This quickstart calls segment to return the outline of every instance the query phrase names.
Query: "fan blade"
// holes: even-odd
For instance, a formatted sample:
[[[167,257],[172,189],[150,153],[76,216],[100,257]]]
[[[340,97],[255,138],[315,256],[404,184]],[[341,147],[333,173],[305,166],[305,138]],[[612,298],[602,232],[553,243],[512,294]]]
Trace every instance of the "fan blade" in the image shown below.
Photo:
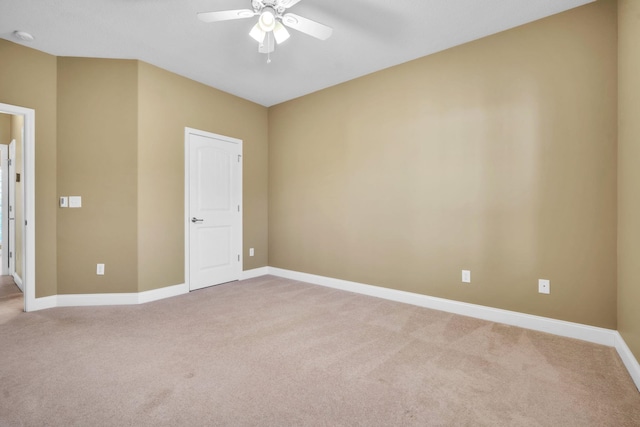
[[[245,9],[241,9],[239,10],[233,10],[214,12],[202,12],[197,14],[198,19],[202,21],[207,23],[223,21],[250,18],[256,15],[253,10]]]
[[[280,0],[280,1],[279,5],[285,8],[289,8],[300,2],[302,0]]]
[[[296,30],[317,38],[321,40],[327,40],[332,34],[333,29],[325,25],[291,13],[288,13],[282,16],[282,23],[287,26]]]

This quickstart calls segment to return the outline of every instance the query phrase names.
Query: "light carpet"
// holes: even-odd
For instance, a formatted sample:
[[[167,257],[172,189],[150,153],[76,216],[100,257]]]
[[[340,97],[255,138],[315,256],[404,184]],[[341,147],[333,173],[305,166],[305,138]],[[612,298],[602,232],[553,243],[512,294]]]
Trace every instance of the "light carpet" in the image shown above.
[[[0,426],[640,426],[640,395],[613,348],[322,287],[270,276],[263,277],[209,288],[178,297],[136,306],[57,308],[31,313],[21,313],[19,293],[5,289],[0,291]]]

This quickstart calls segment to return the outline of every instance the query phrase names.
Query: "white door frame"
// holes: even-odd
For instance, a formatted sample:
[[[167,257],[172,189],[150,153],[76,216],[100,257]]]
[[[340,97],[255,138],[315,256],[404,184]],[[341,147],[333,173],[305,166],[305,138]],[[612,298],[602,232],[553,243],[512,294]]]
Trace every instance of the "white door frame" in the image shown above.
[[[20,115],[24,117],[23,162],[22,168],[24,181],[23,213],[25,222],[24,227],[15,227],[23,231],[23,246],[22,251],[23,269],[22,279],[24,291],[24,311],[31,311],[36,309],[35,286],[35,168],[35,110],[7,104],[0,103],[0,112],[12,115]]]
[[[185,173],[185,203],[184,210],[185,256],[185,283],[187,289],[191,289],[190,282],[190,202],[189,198],[190,188],[190,180],[189,135],[199,135],[205,137],[212,138],[237,144],[240,144],[240,150],[242,155],[242,140],[191,128],[185,127],[184,157]],[[239,252],[240,256],[240,273],[238,278],[239,280],[243,269],[243,250],[242,246],[243,238],[243,209],[240,209],[240,248]],[[242,201],[243,196],[242,171],[242,162],[239,176],[240,182],[239,184],[241,193],[240,196]]]
[[[9,274],[8,252],[9,246],[8,242],[9,222],[8,208],[9,184],[8,161],[8,145],[0,144],[0,167],[2,175],[2,193],[1,197],[2,211],[2,239],[1,243],[2,247],[0,261],[2,264],[0,268],[0,274],[5,275]]]

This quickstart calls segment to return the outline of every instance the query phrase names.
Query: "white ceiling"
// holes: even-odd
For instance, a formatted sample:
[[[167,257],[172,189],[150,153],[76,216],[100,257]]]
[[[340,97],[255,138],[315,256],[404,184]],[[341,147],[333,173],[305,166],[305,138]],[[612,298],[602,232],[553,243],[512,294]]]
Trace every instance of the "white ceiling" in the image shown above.
[[[288,11],[333,27],[333,36],[323,42],[291,29],[291,39],[276,47],[270,64],[266,64],[266,55],[257,52],[257,43],[247,35],[257,18],[205,24],[196,18],[196,12],[251,8],[251,0],[0,0],[0,37],[58,56],[138,59],[265,106],[270,106],[392,66],[589,3],[595,0],[303,0]],[[12,34],[16,30],[27,31],[36,38],[28,44],[15,39]]]

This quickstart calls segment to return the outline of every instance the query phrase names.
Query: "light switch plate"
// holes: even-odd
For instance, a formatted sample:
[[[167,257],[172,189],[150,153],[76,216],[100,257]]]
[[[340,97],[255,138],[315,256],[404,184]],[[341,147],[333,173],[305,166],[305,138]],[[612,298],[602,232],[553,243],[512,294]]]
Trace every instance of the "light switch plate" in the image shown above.
[[[70,196],[69,199],[69,207],[72,208],[80,208],[82,205],[81,196]]]
[[[249,251],[249,256],[253,257],[255,252],[254,253],[254,248],[250,248]]]
[[[68,197],[64,196],[59,198],[59,204],[60,208],[67,208],[68,206]]]

